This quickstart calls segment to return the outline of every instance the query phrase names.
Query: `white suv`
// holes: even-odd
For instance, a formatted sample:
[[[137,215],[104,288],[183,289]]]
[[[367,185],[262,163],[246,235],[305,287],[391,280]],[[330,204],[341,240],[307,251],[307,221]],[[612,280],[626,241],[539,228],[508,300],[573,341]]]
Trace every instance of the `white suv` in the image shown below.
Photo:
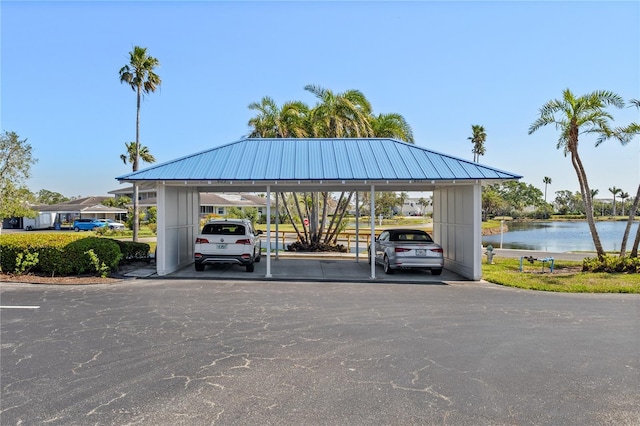
[[[255,231],[250,221],[245,219],[212,219],[205,224],[200,235],[196,237],[194,255],[194,263],[196,271],[203,271],[206,264],[223,263],[239,264],[245,266],[247,272],[254,272],[254,262],[259,262],[261,254],[261,242],[258,236],[262,231]]]

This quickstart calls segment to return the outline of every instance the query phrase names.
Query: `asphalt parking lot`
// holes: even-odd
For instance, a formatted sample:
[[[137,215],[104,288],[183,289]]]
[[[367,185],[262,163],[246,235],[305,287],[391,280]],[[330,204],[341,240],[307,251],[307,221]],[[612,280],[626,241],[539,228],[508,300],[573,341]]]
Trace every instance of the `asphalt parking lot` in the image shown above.
[[[109,285],[68,286],[0,284],[1,424],[6,425],[31,424],[68,425],[138,424],[143,425],[426,425],[638,425],[640,420],[640,300],[637,295],[554,294],[511,289],[480,282],[450,283],[362,283],[281,281],[136,279]]]

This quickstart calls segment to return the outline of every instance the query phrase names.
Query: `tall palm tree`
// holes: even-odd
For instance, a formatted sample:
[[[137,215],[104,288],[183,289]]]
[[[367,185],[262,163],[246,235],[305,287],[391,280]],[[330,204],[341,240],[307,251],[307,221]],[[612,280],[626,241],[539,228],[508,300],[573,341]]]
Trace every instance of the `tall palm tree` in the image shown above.
[[[613,195],[613,209],[612,216],[616,217],[616,196],[622,192],[622,189],[621,189],[614,186],[613,187],[608,189]]]
[[[127,162],[131,164],[134,172],[138,169],[138,165],[139,159],[147,163],[154,163],[156,160],[154,156],[150,153],[148,147],[144,146],[140,146],[137,158],[136,155],[136,146],[135,142],[125,142],[126,154],[121,154],[120,158],[126,166]]]
[[[629,193],[627,192],[620,192],[620,194],[619,196],[621,201],[622,209],[621,215],[624,216],[625,214],[625,206],[624,204],[626,199],[629,198]]]
[[[161,85],[161,78],[154,72],[155,68],[159,66],[159,60],[151,56],[147,55],[147,48],[143,48],[135,45],[133,49],[129,54],[129,63],[125,65],[119,70],[120,82],[128,84],[136,94],[136,133],[135,148],[134,173],[137,169],[138,159],[140,152],[140,140],[139,135],[141,98],[146,94],[155,92],[157,88]],[[138,186],[135,182],[133,185],[133,209],[134,213],[133,228],[133,241],[138,242],[139,214]]]
[[[625,256],[626,245],[632,224],[636,214],[640,201],[640,185],[639,183],[635,198],[629,214],[629,217],[623,238],[621,249],[620,256]],[[640,226],[638,226],[634,242],[630,256],[633,257],[638,257],[638,248],[640,244]],[[624,132],[633,136],[639,134],[640,134],[640,124],[636,123],[631,123],[628,127],[624,129]],[[640,100],[636,99],[631,99],[630,101],[631,105],[639,109],[640,109]]]
[[[546,177],[546,175],[543,179],[543,183],[545,184],[545,190],[544,195],[545,205],[547,202],[547,185],[551,184],[552,183],[552,179],[550,177]]]
[[[472,125],[472,136],[467,138],[474,144],[472,151],[474,155],[473,161],[478,162],[480,156],[484,155],[486,151],[484,145],[487,136],[484,127],[479,125]]]
[[[579,154],[578,145],[580,134],[591,133],[619,138],[613,134],[608,121],[614,118],[604,109],[610,105],[619,108],[624,107],[624,101],[619,95],[608,91],[596,91],[586,95],[577,97],[568,89],[564,89],[562,99],[549,100],[539,111],[540,115],[531,125],[528,132],[530,134],[549,124],[553,124],[560,132],[557,148],[563,148],[565,156],[569,154],[580,185],[580,189],[585,205],[585,212],[598,257],[603,257],[605,253],[594,221],[592,200],[586,172]]]

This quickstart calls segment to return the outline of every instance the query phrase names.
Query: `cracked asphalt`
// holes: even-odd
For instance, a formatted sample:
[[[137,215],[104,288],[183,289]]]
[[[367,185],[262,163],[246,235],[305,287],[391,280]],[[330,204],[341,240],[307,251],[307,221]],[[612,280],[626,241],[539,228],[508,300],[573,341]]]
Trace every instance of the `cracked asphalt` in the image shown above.
[[[640,297],[636,295],[559,294],[525,291],[476,282],[446,284],[172,280],[137,279],[112,285],[60,286],[1,283],[0,288],[0,369],[1,377],[0,424],[6,425],[516,425],[640,425]]]

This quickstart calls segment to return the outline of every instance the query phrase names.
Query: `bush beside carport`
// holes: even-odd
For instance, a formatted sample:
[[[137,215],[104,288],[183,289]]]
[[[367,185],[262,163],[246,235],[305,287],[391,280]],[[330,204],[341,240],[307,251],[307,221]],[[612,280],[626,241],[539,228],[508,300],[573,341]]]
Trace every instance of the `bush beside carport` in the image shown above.
[[[86,253],[92,249],[99,261],[113,271],[117,269],[119,263],[123,256],[120,246],[116,241],[108,238],[88,237],[76,234],[12,234],[0,235],[0,270],[5,273],[11,273],[16,270],[18,255],[22,253],[23,257],[37,253],[37,263],[31,268],[31,272],[38,272],[53,276],[80,274],[91,272],[97,272],[91,257]]]

